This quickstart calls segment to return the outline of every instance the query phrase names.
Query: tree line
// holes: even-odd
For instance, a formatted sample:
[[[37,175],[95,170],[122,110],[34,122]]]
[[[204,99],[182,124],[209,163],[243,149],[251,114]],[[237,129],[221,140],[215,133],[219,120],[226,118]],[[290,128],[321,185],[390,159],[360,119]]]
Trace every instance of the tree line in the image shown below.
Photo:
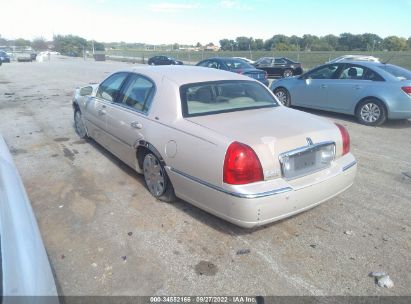
[[[94,46],[94,51],[104,51],[105,47],[103,43],[85,39],[81,37],[73,35],[55,35],[52,41],[47,41],[44,37],[39,37],[32,40],[28,40],[20,38],[13,40],[8,40],[1,37],[0,34],[0,46],[10,47],[25,48],[31,48],[37,51],[53,50],[65,55],[76,56],[82,56],[84,51],[92,51]]]
[[[297,36],[276,35],[266,40],[243,36],[232,39],[221,39],[219,42],[222,51],[246,51],[250,50],[257,51],[269,51],[273,50],[278,51],[366,51],[370,52],[377,51],[404,51],[411,50],[411,36],[407,39],[402,37],[394,36],[390,36],[383,38],[375,34],[369,33],[359,34],[343,33],[338,36],[333,35],[319,36],[307,34],[301,37]],[[0,46],[30,47],[37,51],[42,51],[50,49],[54,50],[66,55],[77,56],[82,56],[84,51],[91,51],[94,44],[94,50],[99,51],[104,51],[106,47],[142,48],[147,45],[143,43],[126,43],[122,42],[102,43],[85,39],[81,37],[73,35],[55,35],[52,41],[48,41],[42,37],[36,38],[30,41],[22,38],[11,40],[3,39],[0,34]],[[179,44],[176,43],[171,46],[173,50],[179,50]],[[196,47],[202,46],[198,42]],[[214,45],[211,42],[207,45]]]
[[[369,33],[359,34],[343,33],[338,36],[333,35],[319,36],[306,34],[301,37],[297,36],[275,35],[267,40],[250,38],[242,36],[235,39],[223,39],[219,41],[221,49],[225,51],[245,51],[249,50],[268,51],[274,50],[279,51],[367,51],[371,52],[376,51],[402,51],[411,50],[411,37],[407,39],[402,37],[394,36],[390,36],[383,38],[375,34]]]

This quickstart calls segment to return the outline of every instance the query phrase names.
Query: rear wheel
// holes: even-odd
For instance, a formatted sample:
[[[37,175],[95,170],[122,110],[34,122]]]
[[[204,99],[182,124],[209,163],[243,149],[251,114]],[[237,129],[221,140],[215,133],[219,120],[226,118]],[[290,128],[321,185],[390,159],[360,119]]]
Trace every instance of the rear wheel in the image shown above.
[[[273,91],[273,92],[279,101],[285,106],[290,107],[291,103],[289,92],[284,88],[278,88]]]
[[[283,75],[283,77],[287,78],[288,77],[292,77],[294,73],[293,74],[293,70],[289,69],[285,69],[287,70],[284,70]]]
[[[162,201],[167,202],[171,202],[175,200],[175,196],[173,187],[167,175],[163,166],[158,159],[153,153],[149,152],[144,156],[143,163],[143,172],[146,185],[151,194],[156,198]]]
[[[356,116],[359,122],[365,125],[374,126],[380,125],[384,123],[387,119],[387,112],[384,104],[380,101],[374,98],[370,98],[363,101],[357,106],[356,112]]]

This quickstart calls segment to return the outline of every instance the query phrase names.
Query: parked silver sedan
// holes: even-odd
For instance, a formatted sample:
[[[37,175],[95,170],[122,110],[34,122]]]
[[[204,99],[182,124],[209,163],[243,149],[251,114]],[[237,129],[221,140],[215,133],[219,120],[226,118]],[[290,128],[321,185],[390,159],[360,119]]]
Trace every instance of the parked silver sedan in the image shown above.
[[[0,303],[38,303],[55,304],[59,303],[55,282],[48,258],[32,208],[20,177],[14,164],[8,148],[0,133]]]
[[[279,100],[286,106],[298,106],[355,115],[360,123],[373,126],[382,124],[388,119],[406,119],[411,118],[411,72],[398,66],[376,62],[365,62],[341,61],[320,66],[298,77],[283,79],[272,83],[270,87]]]
[[[350,140],[346,129],[327,120],[282,106],[267,87],[255,80],[242,75],[219,70],[185,66],[136,68],[117,72],[111,75],[100,84],[76,89],[73,100],[75,128],[81,138],[91,137],[139,173],[143,174],[148,189],[153,196],[164,201],[172,201],[176,196],[230,222],[245,227],[252,227],[276,221],[313,207],[347,189],[353,182],[356,171],[356,160],[350,152]]]

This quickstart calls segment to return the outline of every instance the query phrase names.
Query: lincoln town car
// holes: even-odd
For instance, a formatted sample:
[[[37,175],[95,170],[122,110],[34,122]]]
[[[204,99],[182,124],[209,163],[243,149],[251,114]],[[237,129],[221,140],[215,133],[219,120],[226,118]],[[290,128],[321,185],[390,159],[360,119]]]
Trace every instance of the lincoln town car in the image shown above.
[[[309,209],[341,193],[352,185],[356,172],[356,160],[350,152],[350,137],[345,127],[319,117],[286,107],[280,103],[269,89],[258,81],[243,75],[220,70],[189,66],[157,66],[153,67],[138,67],[113,73],[99,84],[77,88],[73,98],[75,130],[81,138],[90,137],[144,177],[148,191],[157,199],[169,202],[177,197],[221,218],[240,226],[250,228],[279,220]]]

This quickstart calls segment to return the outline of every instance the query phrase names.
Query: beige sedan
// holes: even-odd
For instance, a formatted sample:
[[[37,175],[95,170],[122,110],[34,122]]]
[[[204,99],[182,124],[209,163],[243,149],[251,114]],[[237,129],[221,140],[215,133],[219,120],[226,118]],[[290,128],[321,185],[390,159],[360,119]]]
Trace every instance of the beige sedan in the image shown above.
[[[356,172],[356,160],[350,152],[350,139],[346,129],[327,120],[282,106],[268,89],[257,81],[238,74],[207,68],[183,66],[161,66],[136,68],[117,72],[111,75],[100,84],[76,89],[73,101],[75,128],[81,138],[91,137],[144,177],[148,189],[153,196],[164,201],[172,201],[176,196],[198,207],[239,226],[252,227],[276,221],[311,208],[340,193],[352,185]]]

